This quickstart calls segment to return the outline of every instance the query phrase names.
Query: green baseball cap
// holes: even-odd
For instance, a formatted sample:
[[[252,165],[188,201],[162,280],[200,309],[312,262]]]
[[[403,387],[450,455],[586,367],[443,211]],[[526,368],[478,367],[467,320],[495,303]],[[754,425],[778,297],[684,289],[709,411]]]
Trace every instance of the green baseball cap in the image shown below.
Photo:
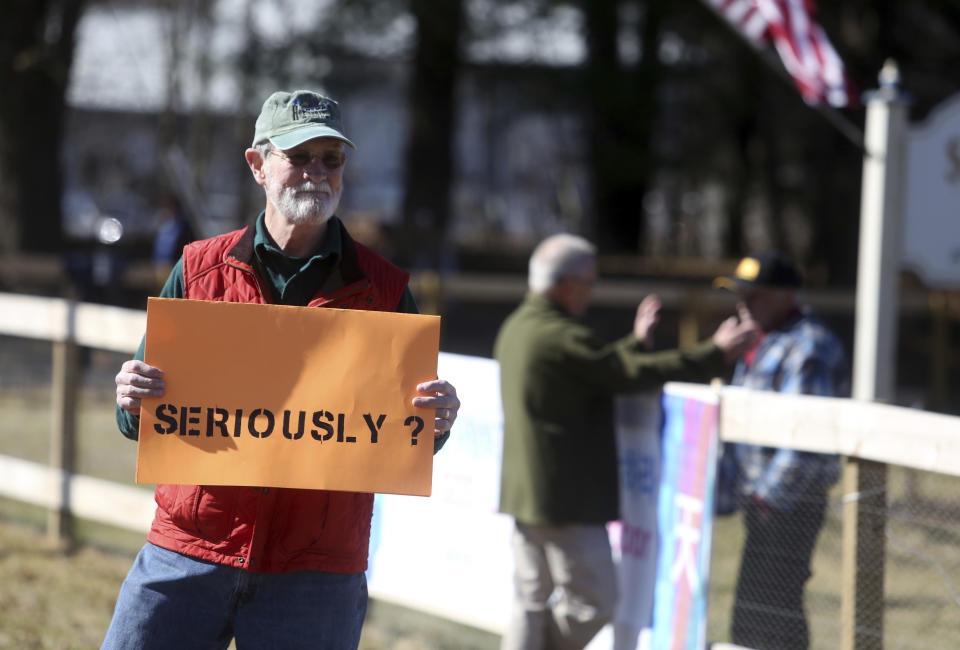
[[[255,125],[254,145],[267,141],[282,150],[290,149],[311,139],[322,137],[337,138],[356,150],[356,146],[343,134],[340,110],[337,102],[316,92],[305,90],[297,90],[292,92],[278,91],[269,96],[264,103]]]

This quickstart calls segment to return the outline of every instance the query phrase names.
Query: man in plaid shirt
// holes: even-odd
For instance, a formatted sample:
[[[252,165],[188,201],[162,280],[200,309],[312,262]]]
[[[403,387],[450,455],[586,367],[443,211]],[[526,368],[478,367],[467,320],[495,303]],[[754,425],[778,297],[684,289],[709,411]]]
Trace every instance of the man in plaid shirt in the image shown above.
[[[840,478],[839,456],[744,444],[727,445],[736,460],[739,503],[743,509],[746,533],[733,613],[732,640],[737,645],[765,650],[808,647],[809,635],[803,607],[803,586],[810,576],[810,559],[825,516],[827,490]],[[838,338],[797,301],[801,278],[795,266],[784,255],[774,252],[743,258],[732,277],[717,278],[714,285],[738,292],[741,318],[755,321],[762,333],[753,349],[737,363],[732,383],[752,389],[823,396],[847,396],[849,383],[843,347]]]

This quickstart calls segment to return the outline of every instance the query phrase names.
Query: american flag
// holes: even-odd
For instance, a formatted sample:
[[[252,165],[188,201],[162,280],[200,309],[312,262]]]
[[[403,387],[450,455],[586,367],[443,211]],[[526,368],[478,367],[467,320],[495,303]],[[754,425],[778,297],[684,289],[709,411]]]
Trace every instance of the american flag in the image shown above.
[[[771,41],[784,66],[795,82],[804,100],[813,105],[825,103],[837,107],[850,107],[858,104],[856,93],[845,72],[842,61],[822,28],[814,19],[815,5],[811,0],[703,0],[721,15],[757,49]]]

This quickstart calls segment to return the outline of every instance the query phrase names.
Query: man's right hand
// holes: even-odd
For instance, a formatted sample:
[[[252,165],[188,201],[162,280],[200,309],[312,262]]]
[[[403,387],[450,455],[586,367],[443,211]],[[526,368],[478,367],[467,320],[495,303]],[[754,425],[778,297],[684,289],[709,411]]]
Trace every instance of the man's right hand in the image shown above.
[[[713,342],[723,351],[725,359],[729,362],[733,362],[739,358],[751,348],[759,332],[757,325],[752,319],[739,320],[736,316],[732,316],[722,322],[715,332],[712,338]]]
[[[132,414],[139,416],[141,398],[160,397],[164,394],[165,383],[162,370],[147,364],[142,361],[133,359],[124,362],[115,378],[117,399],[116,400],[118,406]]]

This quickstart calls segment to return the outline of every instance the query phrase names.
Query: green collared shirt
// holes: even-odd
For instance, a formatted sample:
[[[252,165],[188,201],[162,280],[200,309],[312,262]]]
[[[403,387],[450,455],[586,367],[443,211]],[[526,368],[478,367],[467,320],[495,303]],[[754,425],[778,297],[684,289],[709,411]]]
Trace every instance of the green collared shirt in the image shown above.
[[[290,257],[281,250],[265,226],[265,220],[262,214],[256,221],[256,230],[254,242],[254,251],[257,262],[267,281],[274,302],[278,304],[305,306],[324,283],[342,259],[342,240],[339,221],[335,216],[329,221],[324,238],[315,252],[310,256],[303,258]]]

